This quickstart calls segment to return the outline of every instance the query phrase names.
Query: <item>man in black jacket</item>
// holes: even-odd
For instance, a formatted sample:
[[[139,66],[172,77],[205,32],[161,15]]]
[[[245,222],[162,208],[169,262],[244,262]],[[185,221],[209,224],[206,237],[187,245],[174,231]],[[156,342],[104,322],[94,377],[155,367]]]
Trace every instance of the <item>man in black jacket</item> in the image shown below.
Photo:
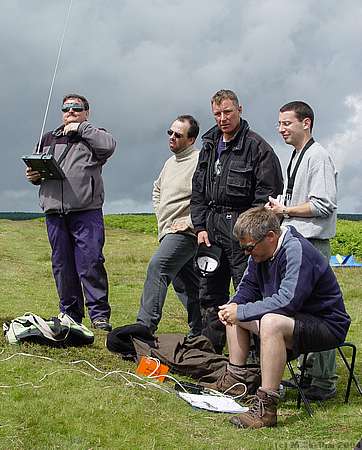
[[[191,212],[192,222],[198,237],[198,244],[204,243],[208,246],[216,243],[222,250],[220,266],[212,276],[201,279],[200,292],[200,299],[203,318],[203,334],[211,340],[217,352],[221,353],[225,343],[225,328],[218,318],[218,307],[228,301],[231,278],[235,289],[239,283],[246,267],[247,257],[240,251],[239,244],[233,236],[233,228],[239,214],[254,206],[264,205],[268,200],[269,195],[275,196],[282,193],[283,185],[281,166],[278,158],[269,144],[260,136],[249,128],[248,123],[240,116],[242,108],[235,93],[229,90],[220,90],[211,98],[211,107],[217,124],[202,136],[203,143],[193,181],[191,204]]]

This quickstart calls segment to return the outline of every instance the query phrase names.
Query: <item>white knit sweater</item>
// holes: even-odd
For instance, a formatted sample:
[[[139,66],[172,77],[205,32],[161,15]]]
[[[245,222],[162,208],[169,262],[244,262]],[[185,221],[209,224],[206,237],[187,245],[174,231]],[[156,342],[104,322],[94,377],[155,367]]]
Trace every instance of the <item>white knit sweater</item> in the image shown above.
[[[193,234],[192,225],[190,214],[190,202],[192,187],[192,179],[198,160],[199,151],[191,146],[181,152],[170,157],[164,165],[158,178],[154,183],[152,198],[153,205],[158,223],[158,239],[161,240],[166,234],[176,232],[171,229],[171,225],[178,222],[186,222],[188,227],[186,232]]]

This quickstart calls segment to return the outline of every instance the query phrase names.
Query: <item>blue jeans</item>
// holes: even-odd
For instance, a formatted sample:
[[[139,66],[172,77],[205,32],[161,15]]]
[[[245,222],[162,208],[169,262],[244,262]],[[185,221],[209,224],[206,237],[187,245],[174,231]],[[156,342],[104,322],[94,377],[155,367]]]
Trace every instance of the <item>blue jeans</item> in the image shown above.
[[[199,302],[199,278],[193,268],[193,260],[197,247],[196,237],[180,233],[166,234],[161,241],[158,249],[151,259],[148,266],[147,274],[141,299],[141,303],[137,318],[137,322],[141,323],[149,328],[152,333],[155,333],[162,316],[162,311],[167,294],[169,284],[172,283],[175,291],[178,297],[186,309],[188,314],[188,322],[191,335],[199,335],[201,331],[201,316]]]

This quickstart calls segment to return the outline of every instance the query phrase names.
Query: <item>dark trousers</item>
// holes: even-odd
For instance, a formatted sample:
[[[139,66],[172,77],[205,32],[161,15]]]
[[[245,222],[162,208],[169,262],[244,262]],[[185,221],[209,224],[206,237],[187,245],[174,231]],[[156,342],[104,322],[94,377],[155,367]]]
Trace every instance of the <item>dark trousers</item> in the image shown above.
[[[168,286],[172,283],[175,291],[178,297],[186,309],[188,314],[188,322],[190,329],[190,335],[195,336],[201,334],[201,318],[199,302],[199,279],[193,268],[193,259],[197,246],[196,238],[193,236],[179,233],[165,235],[161,241],[159,246],[148,265],[147,274],[141,299],[141,303],[137,318],[137,322],[141,323],[150,329],[153,334],[155,332],[162,317],[162,311],[167,295]]]
[[[221,213],[211,212],[208,218],[207,229],[210,242],[217,244],[222,250],[220,266],[213,276],[201,279],[200,286],[200,301],[202,317],[202,323],[203,329],[202,334],[210,339],[218,353],[221,353],[226,341],[226,337],[225,326],[218,320],[218,306],[224,304],[229,301],[231,279],[235,290],[240,282],[247,265],[247,261],[248,257],[240,250],[239,242],[233,237],[233,228],[239,214],[236,212],[227,212]]]
[[[336,349],[319,352],[311,352],[308,354],[305,373],[305,376],[311,378],[311,385],[326,390],[332,390],[336,388],[337,375],[336,374]],[[329,262],[331,254],[329,239],[317,239],[309,238],[308,240],[319,250],[321,254],[325,256]],[[303,361],[303,356],[302,355],[299,360],[301,365]]]
[[[54,214],[47,214],[46,221],[49,241],[52,249],[52,268],[60,302],[60,311],[69,314],[76,322],[81,322],[84,315],[84,296],[91,321],[101,317],[109,319],[111,310],[108,300],[108,281],[102,251],[105,239],[102,209],[78,212],[72,212],[64,215]]]

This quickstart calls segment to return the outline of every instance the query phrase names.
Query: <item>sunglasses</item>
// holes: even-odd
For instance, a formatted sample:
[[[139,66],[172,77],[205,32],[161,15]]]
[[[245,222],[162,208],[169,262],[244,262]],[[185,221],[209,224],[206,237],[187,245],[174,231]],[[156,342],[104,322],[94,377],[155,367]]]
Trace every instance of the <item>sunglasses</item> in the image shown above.
[[[183,137],[183,135],[170,129],[166,131],[168,132],[167,133],[170,137],[174,135],[176,139],[184,138]]]
[[[81,112],[85,110],[84,106],[78,103],[68,103],[63,105],[61,109],[63,113],[71,111],[69,110],[71,109],[75,112]]]
[[[265,237],[263,237],[263,238],[254,243],[248,244],[241,244],[240,242],[240,247],[241,251],[251,253],[258,244],[263,241]]]

